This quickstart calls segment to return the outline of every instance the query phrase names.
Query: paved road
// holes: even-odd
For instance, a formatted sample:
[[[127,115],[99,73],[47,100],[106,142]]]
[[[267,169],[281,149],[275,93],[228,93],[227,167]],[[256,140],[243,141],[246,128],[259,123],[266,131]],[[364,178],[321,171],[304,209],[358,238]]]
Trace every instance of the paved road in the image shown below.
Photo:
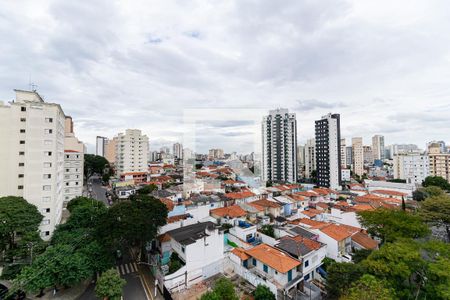
[[[120,274],[121,278],[126,279],[126,284],[123,289],[123,300],[152,300],[151,296],[146,294],[151,292],[149,290],[147,293],[145,288],[136,263],[132,261],[129,255],[127,255],[121,260],[116,263],[116,268]],[[86,290],[77,300],[99,300],[95,295],[95,284],[91,283]]]
[[[103,185],[102,187],[101,179],[98,177],[94,176],[90,178],[88,183],[89,189],[93,198],[103,202],[107,205],[108,205],[108,201],[105,194],[106,190],[106,189]]]

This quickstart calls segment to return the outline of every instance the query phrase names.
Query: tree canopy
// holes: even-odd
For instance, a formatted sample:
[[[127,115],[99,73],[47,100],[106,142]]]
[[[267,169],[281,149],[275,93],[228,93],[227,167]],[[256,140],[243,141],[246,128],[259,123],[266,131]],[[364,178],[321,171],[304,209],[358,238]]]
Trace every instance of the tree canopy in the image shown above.
[[[267,286],[261,285],[259,284],[253,293],[255,300],[276,300],[276,298],[275,296]]]
[[[447,241],[450,241],[450,196],[442,195],[428,198],[422,202],[420,211],[419,213],[425,221],[432,225],[445,228],[447,235]]]
[[[447,180],[442,177],[438,176],[430,176],[426,177],[422,184],[425,187],[431,186],[435,186],[439,187],[443,190],[450,190],[450,185],[447,181]]]
[[[395,299],[393,295],[394,293],[393,289],[386,288],[386,283],[369,274],[365,274],[357,281],[356,281],[343,297],[339,298],[342,300],[358,300],[362,299],[369,300],[391,300]]]
[[[429,233],[429,229],[419,216],[402,210],[379,208],[373,211],[363,211],[358,213],[358,218],[362,226],[367,229],[368,233],[381,239],[382,242],[392,242],[400,238],[413,238],[424,237]]]
[[[333,262],[327,269],[327,279],[326,286],[327,294],[330,299],[338,299],[342,295],[344,291],[348,290],[352,285],[355,282],[363,275],[365,270],[362,266],[358,264],[348,263],[339,263]]]
[[[107,174],[111,175],[112,170],[109,163],[107,159],[102,156],[90,154],[85,154],[84,157],[84,174],[87,180],[88,179],[93,175],[96,174],[102,175]]]
[[[201,300],[238,300],[238,297],[234,288],[234,286],[232,282],[228,279],[224,277],[222,277],[215,281],[214,285],[213,290],[206,293],[202,295]]]
[[[103,273],[99,278],[96,284],[95,290],[96,296],[102,299],[107,298],[110,300],[119,300],[122,294],[122,290],[126,282],[125,280],[121,278],[117,270],[113,269],[109,269]]]

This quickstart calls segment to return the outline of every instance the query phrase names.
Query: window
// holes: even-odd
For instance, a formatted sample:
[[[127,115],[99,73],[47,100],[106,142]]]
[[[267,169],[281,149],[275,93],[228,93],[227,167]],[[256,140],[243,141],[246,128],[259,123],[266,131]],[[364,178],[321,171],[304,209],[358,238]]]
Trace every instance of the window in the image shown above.
[[[51,129],[44,129],[45,134],[52,134],[53,130]]]
[[[309,266],[309,262],[307,259],[305,262],[305,268]]]
[[[51,174],[44,174],[43,177],[43,179],[50,179],[51,178]]]
[[[20,133],[25,133],[25,129],[20,129]]]
[[[20,151],[19,154],[20,155],[22,156],[26,154],[25,153],[24,151]]]
[[[45,122],[48,123],[53,123],[53,118],[45,118]]]
[[[255,258],[253,258],[252,261],[253,266],[256,266],[257,264],[257,262]]]
[[[44,168],[48,168],[52,167],[52,163],[48,162],[44,162]]]
[[[18,178],[23,178],[24,176],[24,174],[18,174]]]
[[[44,219],[41,224],[44,225],[49,225],[50,224],[50,220],[48,219]]]
[[[44,154],[46,156],[52,156],[52,152],[50,151],[45,151]]]
[[[69,186],[69,182],[66,182],[66,186]]]
[[[75,185],[79,185],[79,182],[75,182]]]
[[[21,107],[21,111],[24,112],[26,111],[26,107]]]
[[[264,272],[268,273],[268,266],[264,264],[263,267]]]
[[[41,211],[44,213],[50,213],[50,208],[45,208]]]
[[[18,188],[19,190],[23,190],[23,185],[19,185]]]
[[[21,144],[25,144],[25,141],[24,140],[20,140],[19,144],[20,143]]]
[[[306,281],[310,279],[310,274],[308,274],[304,276],[304,281]]]
[[[69,172],[70,169],[66,169],[66,172]]]
[[[50,191],[51,189],[51,185],[44,185],[43,188],[44,191]]]
[[[182,250],[182,252],[185,253],[185,247],[183,245]]]
[[[20,118],[21,123],[22,122],[26,122],[26,118]]]
[[[19,165],[18,163],[19,167],[24,166],[24,163],[19,163]]]
[[[69,155],[66,155],[67,160],[69,157]]]

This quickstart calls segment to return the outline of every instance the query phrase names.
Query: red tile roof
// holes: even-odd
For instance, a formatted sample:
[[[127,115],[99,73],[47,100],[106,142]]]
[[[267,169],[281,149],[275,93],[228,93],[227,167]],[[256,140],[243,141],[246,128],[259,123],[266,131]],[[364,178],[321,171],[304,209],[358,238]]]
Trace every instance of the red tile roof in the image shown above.
[[[257,200],[250,203],[255,204],[262,207],[279,208],[281,207],[281,205],[273,201],[270,201],[266,199],[259,199],[261,200]]]
[[[370,193],[377,194],[379,194],[393,196],[404,196],[402,197],[409,195],[406,193],[396,191],[388,190],[375,190]]]
[[[377,249],[378,247],[378,242],[369,237],[368,235],[361,232],[356,232],[352,237],[352,241],[353,241],[361,246],[366,249]]]
[[[293,269],[300,265],[301,265],[300,261],[292,258],[288,255],[283,252],[265,244],[261,244],[251,249],[245,251],[249,256],[253,257],[258,260],[276,270],[281,273],[287,273],[288,271]]]
[[[337,241],[340,241],[345,239],[351,236],[351,234],[348,229],[342,226],[335,224],[329,224],[329,225],[319,229],[321,231],[333,239]]]
[[[159,199],[161,202],[165,204],[168,210],[168,211],[172,211],[173,210],[175,206],[174,202],[170,199],[166,198],[163,198]]]
[[[233,218],[246,216],[247,212],[240,207],[241,206],[235,205],[234,205],[226,207],[218,208],[210,210],[210,215],[215,215],[221,217],[228,217]]]
[[[318,215],[323,213],[323,211],[322,210],[312,209],[314,208],[310,208],[307,210],[301,211],[301,213],[311,218],[312,218]]]
[[[226,193],[225,196],[226,198],[233,199],[243,199],[251,197],[256,196],[255,194],[248,190],[244,190],[239,192],[234,192]]]
[[[247,254],[246,254],[244,249],[237,247],[239,248],[235,248],[230,252],[237,256],[242,260],[246,260],[250,258],[251,257]]]
[[[305,218],[302,218],[294,220],[288,222],[291,224],[298,225],[302,225],[302,224],[310,226],[312,228],[316,229],[329,225],[330,223],[319,221],[309,219]]]
[[[64,152],[71,153],[82,153],[80,151],[70,150],[64,150]]]

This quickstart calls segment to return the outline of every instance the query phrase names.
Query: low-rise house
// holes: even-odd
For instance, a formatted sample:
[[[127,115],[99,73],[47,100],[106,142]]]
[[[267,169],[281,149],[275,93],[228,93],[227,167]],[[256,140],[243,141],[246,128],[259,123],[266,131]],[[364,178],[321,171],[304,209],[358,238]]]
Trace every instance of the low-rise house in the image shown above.
[[[250,202],[264,208],[265,212],[266,215],[270,215],[274,217],[274,218],[280,216],[281,214],[281,212],[282,206],[276,202],[265,199],[261,199],[252,202]]]
[[[126,186],[122,187],[116,187],[114,190],[115,195],[120,199],[128,199],[128,198],[136,193],[136,188],[133,186]]]
[[[351,261],[350,253],[352,252],[351,245],[351,238],[352,234],[346,227],[335,224],[329,224],[326,226],[322,227],[319,229],[315,229],[319,236],[319,241],[327,245],[327,256],[339,262],[347,261]]]
[[[387,198],[394,198],[399,200],[406,199],[406,197],[409,195],[406,193],[397,191],[389,190],[374,190],[370,193],[372,194],[380,197]]]
[[[247,212],[247,218],[250,220],[255,220],[259,217],[263,217],[264,215],[264,208],[258,205],[251,202],[247,203],[243,203],[239,204],[240,207]]]
[[[140,184],[148,181],[148,173],[146,172],[129,172],[127,173],[122,173],[120,176],[120,180],[123,181],[133,180],[135,184]]]
[[[285,196],[278,196],[273,198],[276,202],[282,206],[282,210],[281,214],[284,216],[290,216],[293,214],[297,213],[297,202],[289,197]]]
[[[324,211],[312,208],[309,208],[299,212],[298,214],[300,217],[301,218],[307,218],[320,221],[323,220],[323,216],[322,215]]]
[[[170,199],[175,202],[177,201],[176,196],[177,195],[166,190],[156,190],[151,193],[151,195],[154,197],[158,199],[165,198]]]
[[[257,226],[254,225],[250,223],[240,220],[235,224],[235,226],[229,229],[229,235],[228,235],[230,240],[233,240],[230,236],[231,235],[236,238],[246,243],[253,244],[258,242],[257,237]]]
[[[251,202],[259,198],[258,197],[258,196],[249,190],[247,189],[242,189],[242,190],[238,192],[234,192],[226,193],[224,195],[232,204],[236,204],[245,203]]]
[[[352,249],[355,250],[359,250],[363,249],[368,250],[374,250],[378,249],[378,242],[371,238],[365,233],[364,233],[360,231],[352,235],[351,240],[352,238]]]
[[[275,247],[287,253],[302,262],[302,269],[303,277],[304,281],[309,281],[315,278],[316,273],[321,265],[323,260],[326,256],[326,245],[320,242],[299,235],[294,237],[288,236],[282,237],[279,242]]]
[[[237,222],[237,220],[245,220],[247,214],[246,211],[239,206],[237,205],[233,205],[231,206],[212,209],[210,212],[210,215],[217,220],[218,224],[229,224],[234,226]]]

